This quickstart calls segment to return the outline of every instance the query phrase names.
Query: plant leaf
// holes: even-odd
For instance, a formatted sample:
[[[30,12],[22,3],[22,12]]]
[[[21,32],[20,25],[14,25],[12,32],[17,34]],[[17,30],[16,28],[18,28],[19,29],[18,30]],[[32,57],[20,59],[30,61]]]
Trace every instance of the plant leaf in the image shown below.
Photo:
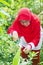
[[[14,57],[13,60],[13,64],[11,65],[18,65],[19,64],[20,56],[20,48]]]
[[[11,5],[7,2],[3,0],[0,0],[0,2],[4,4],[5,5],[9,6]]]

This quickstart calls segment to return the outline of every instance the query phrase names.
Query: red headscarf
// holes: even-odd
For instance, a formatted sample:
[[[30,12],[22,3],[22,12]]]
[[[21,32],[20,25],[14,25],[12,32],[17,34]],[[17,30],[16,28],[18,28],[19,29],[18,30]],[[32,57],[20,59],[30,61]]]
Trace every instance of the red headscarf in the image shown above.
[[[32,33],[35,29],[33,29],[33,27],[35,28],[36,25],[36,23],[34,22],[35,20],[34,20],[36,16],[34,17],[33,14],[31,12],[28,8],[21,8],[18,13],[18,15],[10,27],[8,28],[8,34],[12,33],[13,31],[17,31],[20,38],[21,36],[24,36],[25,39],[27,42],[31,42],[34,37],[33,35],[34,33]],[[26,27],[25,26],[21,25],[20,20],[29,20],[30,21],[30,25]],[[37,19],[37,21],[39,20]],[[39,24],[39,22],[38,23]],[[32,26],[34,26],[32,27]],[[33,22],[32,21],[33,21]],[[38,33],[39,34],[39,33]]]

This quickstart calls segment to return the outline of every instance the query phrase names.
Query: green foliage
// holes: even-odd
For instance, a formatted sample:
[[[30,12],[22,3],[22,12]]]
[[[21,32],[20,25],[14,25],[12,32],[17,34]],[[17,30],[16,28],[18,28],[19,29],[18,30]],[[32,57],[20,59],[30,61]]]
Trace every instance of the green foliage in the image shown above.
[[[30,53],[29,51],[28,59],[24,59],[20,58],[20,62],[19,65],[32,65],[32,60],[34,56],[36,56],[37,53],[31,51]]]
[[[0,2],[4,4],[5,5],[10,6],[6,1],[2,0],[0,0]]]
[[[6,19],[7,21],[9,21],[9,23],[11,24],[12,22],[15,19],[15,17],[17,15],[19,9],[23,7],[27,7],[30,8],[31,11],[34,13],[36,13],[37,15],[39,15],[41,11],[42,12],[43,11],[43,3],[42,0],[30,0],[28,1],[28,0],[18,0],[17,2],[16,0],[6,0],[5,2],[4,0],[1,0],[0,3],[2,3],[0,4],[1,8],[0,9],[2,10],[0,12],[1,12],[0,16],[2,16],[2,18]],[[7,4],[6,4],[7,3]],[[2,4],[2,5],[1,5]],[[4,15],[5,14],[5,15]]]
[[[4,65],[3,64],[5,65],[11,65],[13,58],[14,57],[16,53],[18,48],[17,44],[15,44],[15,42],[11,40],[9,36],[6,34],[1,36],[0,37],[0,63],[2,63],[2,62],[4,63],[0,65]],[[15,50],[15,48],[16,48],[16,49]]]
[[[41,12],[43,12],[43,0],[0,0],[0,65],[12,65],[12,61],[13,61],[13,63],[16,63],[15,59],[16,55],[18,56],[17,64],[19,59],[20,58],[20,65],[26,65],[27,64],[27,65],[31,65],[32,62],[31,61],[30,59],[32,59],[34,54],[33,53],[30,53],[29,57],[30,59],[27,60],[27,62],[25,62],[25,60],[23,58],[20,58],[20,55],[19,54],[20,54],[20,52],[17,52],[19,48],[18,44],[12,40],[12,38],[7,34],[7,30],[8,28],[11,25],[16,16],[18,14],[18,10],[23,7],[27,7],[30,8],[31,11],[39,16],[41,20],[41,23],[43,27],[43,17],[42,17],[42,13]],[[40,54],[41,55],[41,61],[43,61],[42,55],[43,56],[43,49],[41,50],[41,54]],[[18,53],[16,54],[16,52]],[[40,64],[42,64],[42,62]],[[14,60],[13,59],[14,58]],[[23,64],[23,63],[25,63]],[[15,54],[16,54],[16,55]],[[14,57],[15,56],[15,57]],[[14,61],[15,61],[15,62]],[[30,64],[29,64],[30,63]],[[14,64],[13,64],[14,65]]]
[[[11,65],[19,65],[20,57],[21,50],[19,49],[15,56],[14,55],[13,64]]]

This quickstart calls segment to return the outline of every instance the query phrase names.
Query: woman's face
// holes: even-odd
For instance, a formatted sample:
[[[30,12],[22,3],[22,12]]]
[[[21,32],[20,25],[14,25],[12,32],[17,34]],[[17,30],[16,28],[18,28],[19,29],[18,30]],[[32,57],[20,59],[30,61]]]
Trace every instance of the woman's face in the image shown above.
[[[28,27],[26,26],[30,25],[30,21],[22,20],[21,19],[20,23],[25,26]]]

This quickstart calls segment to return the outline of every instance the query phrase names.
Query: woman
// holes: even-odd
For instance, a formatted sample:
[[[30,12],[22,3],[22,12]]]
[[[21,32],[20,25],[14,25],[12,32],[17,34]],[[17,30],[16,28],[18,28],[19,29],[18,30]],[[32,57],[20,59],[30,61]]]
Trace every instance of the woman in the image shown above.
[[[40,21],[38,17],[34,14],[27,8],[21,8],[18,13],[17,17],[16,18],[12,24],[8,29],[8,34],[11,35],[12,35],[14,41],[15,39],[15,42],[18,38],[19,37],[20,39],[22,37],[23,40],[25,40],[25,41],[27,45],[25,46],[22,45],[21,54],[21,55],[23,58],[27,58],[27,56],[30,50],[35,51],[33,52],[38,52],[37,57],[35,57],[36,59],[31,60],[33,61],[32,65],[37,65],[40,61],[40,53],[41,43],[39,43],[40,39],[40,29],[41,31],[40,26]],[[23,41],[19,41],[21,42],[19,43],[23,43]],[[17,37],[16,37],[16,36],[17,36]]]

